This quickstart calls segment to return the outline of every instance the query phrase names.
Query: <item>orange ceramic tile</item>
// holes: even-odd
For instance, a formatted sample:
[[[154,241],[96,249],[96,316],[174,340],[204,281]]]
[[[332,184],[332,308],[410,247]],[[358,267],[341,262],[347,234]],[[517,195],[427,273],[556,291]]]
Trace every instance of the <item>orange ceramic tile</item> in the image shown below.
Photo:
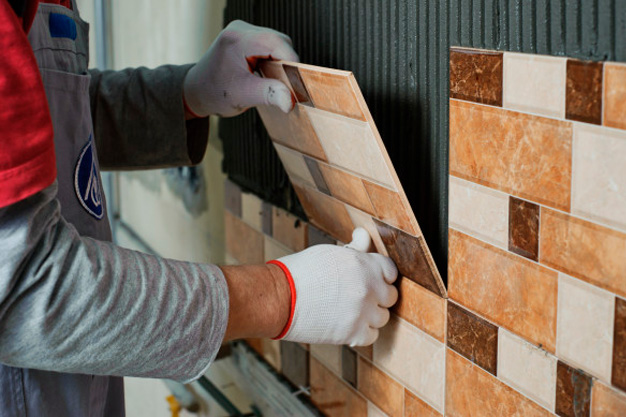
[[[542,209],[540,224],[540,262],[595,285],[626,297],[626,255],[626,234],[551,210]]]
[[[568,211],[570,206],[572,142],[572,128],[571,123],[470,103],[450,100],[450,171],[453,175],[523,197],[537,202]]]
[[[551,413],[500,381],[494,376],[452,351],[448,349],[446,361],[446,415],[452,417],[457,416],[462,417],[471,416],[516,417],[551,416]]]
[[[626,65],[614,63],[605,63],[604,82],[604,124],[607,126],[626,129]]]
[[[443,343],[444,342],[446,311],[446,300],[432,293],[409,279],[404,278],[400,278],[399,288],[399,298],[393,310],[398,316],[419,328]]]
[[[224,213],[226,249],[229,254],[243,264],[264,264],[264,239],[262,234],[226,210]]]
[[[434,409],[429,405],[422,400],[411,392],[405,389],[404,417],[437,417],[442,415]]]
[[[556,333],[557,294],[558,279],[557,273],[533,262],[512,254],[450,229],[449,238],[448,293],[449,297],[471,310],[553,353],[555,349]]]
[[[293,183],[294,188],[305,211],[311,223],[342,242],[350,242],[353,229],[353,223],[343,203],[316,190],[301,184]]]
[[[373,403],[384,412],[391,417],[402,417],[404,397],[404,388],[379,369],[359,356],[358,361],[358,366],[357,387],[360,392]]]
[[[315,359],[310,357],[310,384],[311,400],[326,416],[333,417],[367,417],[367,401]]]
[[[368,195],[363,184],[363,180],[345,171],[320,162],[319,167],[332,196],[349,204],[363,211],[373,215],[374,211]]]
[[[620,392],[610,387],[599,381],[595,381],[592,389],[591,412],[591,417],[621,417],[626,416],[626,393]]]
[[[301,251],[306,248],[307,240],[307,223],[301,220],[297,217],[277,207],[273,207],[272,230],[272,237],[286,246],[295,252]]]
[[[375,211],[376,217],[385,222],[413,235],[420,235],[421,233],[415,222],[411,220],[408,214],[412,210],[404,205],[400,196],[397,192],[388,189],[379,185],[363,180],[363,182]]]
[[[365,121],[365,117],[350,83],[349,78],[351,74],[349,72],[335,71],[334,73],[324,72],[307,68],[300,67],[300,74],[312,100],[316,108],[329,111],[349,117]]]

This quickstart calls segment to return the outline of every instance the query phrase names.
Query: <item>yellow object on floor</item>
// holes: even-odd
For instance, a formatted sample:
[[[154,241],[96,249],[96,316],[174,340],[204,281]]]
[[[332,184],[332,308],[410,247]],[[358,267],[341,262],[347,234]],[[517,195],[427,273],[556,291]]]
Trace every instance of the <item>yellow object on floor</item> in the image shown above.
[[[166,397],[166,401],[169,403],[171,412],[172,412],[172,417],[179,417],[182,406],[181,406],[173,395],[169,395],[171,396]]]

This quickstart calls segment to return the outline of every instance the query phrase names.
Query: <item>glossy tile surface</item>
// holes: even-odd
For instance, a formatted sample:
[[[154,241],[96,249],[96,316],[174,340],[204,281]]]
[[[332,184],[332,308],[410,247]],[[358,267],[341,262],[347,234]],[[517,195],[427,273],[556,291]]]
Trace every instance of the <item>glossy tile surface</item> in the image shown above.
[[[522,336],[535,344],[540,345],[550,352],[554,352],[556,340],[557,280],[557,273],[534,263],[484,243],[454,230],[450,230],[449,237],[448,294],[450,298],[493,322]]]
[[[344,382],[328,370],[319,362],[315,358],[311,358],[310,381],[311,400],[326,416],[333,417],[367,417],[367,401],[359,395]]]
[[[604,125],[621,129],[626,129],[626,65],[618,63],[606,63],[604,75]]]
[[[309,224],[308,228],[307,247],[314,245],[321,244],[332,244],[332,245],[336,244],[336,240],[331,237],[317,228]]]
[[[308,225],[297,217],[284,210],[274,207],[273,211],[272,228],[272,237],[276,240],[284,245],[289,249],[295,252],[301,251],[306,248],[307,236],[307,229]]]
[[[541,203],[569,211],[570,201],[572,128],[570,123],[469,103],[450,100],[450,171],[453,175],[507,192]]]
[[[300,68],[300,74],[308,89],[309,95],[317,108],[360,120],[365,120],[365,116],[359,104],[356,96],[351,86],[349,79],[349,73],[326,73],[305,68]]]
[[[438,412],[425,402],[411,392],[405,389],[404,400],[405,398],[404,409],[404,417],[438,417],[443,415]]]
[[[244,221],[257,230],[262,231],[262,213],[263,211],[262,206],[263,202],[260,198],[255,195],[251,193],[241,193],[241,202],[242,210],[241,217]]]
[[[294,251],[288,248],[279,242],[265,234],[264,239],[264,252],[265,262],[276,259],[292,254]]]
[[[407,213],[407,208],[403,203],[399,194],[382,186],[364,180],[365,188],[372,204],[377,218],[410,234],[418,235],[419,231],[416,226],[412,223]]]
[[[446,300],[434,294],[418,284],[407,278],[399,278],[400,281],[398,285],[399,295],[398,302],[394,305],[393,310],[397,315],[430,335],[436,339],[443,343],[444,339],[446,316]]]
[[[492,374],[496,376],[498,345],[498,328],[490,323],[450,301],[447,307],[447,346]]]
[[[305,183],[315,188],[316,184],[302,154],[298,152],[274,142],[274,146],[289,177]]]
[[[359,391],[367,398],[390,417],[401,417],[403,412],[403,402],[404,388],[379,369],[359,356],[358,361],[358,377],[357,386]]]
[[[626,415],[626,394],[613,389],[599,381],[595,381],[592,390],[591,417],[621,417]]]
[[[437,295],[444,296],[446,291],[442,284],[441,279],[433,274],[432,260],[433,259],[428,257],[424,247],[423,238],[412,236],[402,231],[384,223],[374,218],[374,220],[380,235],[389,255],[398,268],[400,274],[414,281],[423,286]]]
[[[605,289],[626,297],[626,257],[622,255],[626,252],[626,234],[622,233],[558,212],[547,209],[542,209],[541,220],[540,262],[573,276]]]
[[[277,340],[267,339],[262,339],[263,351],[263,355],[262,355],[265,359],[276,371],[281,372],[281,342]]]
[[[351,385],[356,387],[357,379],[357,354],[355,351],[344,345],[342,348],[341,353],[342,357],[341,361],[342,365],[342,378]]]
[[[458,48],[451,48],[450,53],[450,96],[459,99],[466,100],[498,106],[502,106],[503,65],[501,52],[473,50]]]
[[[614,342],[612,364],[612,384],[626,391],[626,301],[620,298],[615,298],[614,329]]]
[[[264,256],[264,238],[262,234],[254,229],[232,214],[228,211],[224,211],[224,216],[225,238],[226,249],[229,254],[243,264],[263,264],[265,259]]]
[[[331,195],[340,200],[369,214],[375,214],[372,204],[365,188],[363,179],[353,175],[346,171],[321,163],[319,167],[324,178],[328,186]]]
[[[533,203],[515,198],[510,196],[509,203],[509,250],[512,252],[536,261],[538,259],[539,239],[539,222],[540,210],[539,206]]]
[[[305,387],[309,385],[309,352],[297,343],[281,341],[281,367],[283,375],[291,382],[298,387]]]
[[[601,124],[602,120],[603,66],[601,62],[584,61],[568,59],[567,64],[566,107],[566,118],[583,122],[597,124]]]
[[[317,359],[326,367],[338,375],[341,375],[342,371],[341,366],[341,345],[314,344],[310,344],[310,353]]]
[[[557,381],[555,410],[556,414],[563,417],[567,417],[590,416],[590,409],[592,378],[581,371],[574,369],[562,362],[558,360],[557,371]]]
[[[305,156],[304,155],[304,159],[314,183],[313,185],[320,191],[328,195],[331,195],[330,191],[322,173],[319,164],[315,159]]]
[[[302,103],[311,103],[312,105],[306,86],[305,86],[297,67],[287,64],[283,64],[283,68],[291,86],[295,96],[297,102]]]

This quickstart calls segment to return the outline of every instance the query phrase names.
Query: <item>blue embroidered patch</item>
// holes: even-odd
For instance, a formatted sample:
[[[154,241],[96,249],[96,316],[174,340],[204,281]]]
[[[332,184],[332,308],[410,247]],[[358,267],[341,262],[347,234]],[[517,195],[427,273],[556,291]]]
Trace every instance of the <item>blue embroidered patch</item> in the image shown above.
[[[85,210],[90,214],[97,219],[102,219],[104,213],[101,187],[98,172],[96,168],[92,136],[90,135],[89,139],[81,151],[75,168],[74,179],[75,191],[79,201]]]
[[[63,38],[68,38],[74,40],[77,38],[77,30],[75,21],[70,17],[63,14],[55,13],[50,13],[49,18],[49,28],[51,37],[56,38],[62,37]]]

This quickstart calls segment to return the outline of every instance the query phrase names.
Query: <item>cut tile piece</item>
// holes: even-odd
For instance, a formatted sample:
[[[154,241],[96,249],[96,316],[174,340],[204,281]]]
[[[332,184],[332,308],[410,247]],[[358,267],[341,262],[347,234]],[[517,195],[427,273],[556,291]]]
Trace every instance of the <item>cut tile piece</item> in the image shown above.
[[[276,370],[281,373],[281,358],[280,341],[276,340],[268,339],[262,339],[263,351],[263,356],[268,363]]]
[[[404,388],[379,369],[365,360],[359,357],[358,362],[357,378],[358,378],[357,386],[360,392],[380,409],[391,417],[401,417],[403,412]]]
[[[584,282],[559,273],[558,296],[557,343],[556,352],[558,357],[610,383],[613,341],[614,305],[615,297],[607,292]]]
[[[342,370],[341,367],[341,345],[311,344],[310,349],[311,354],[317,358],[321,362],[329,369],[338,375],[341,375]]]
[[[504,193],[450,175],[449,190],[449,222],[450,226],[502,248],[506,249],[508,244],[508,195]]]
[[[505,108],[530,112],[553,117],[563,118],[565,114],[566,58],[520,53],[508,53],[504,54],[504,85],[503,100]]]
[[[626,252],[626,234],[615,231],[562,213],[542,208],[540,226],[540,262],[556,269],[622,296],[626,296],[626,257],[622,255]]]
[[[302,105],[296,105],[293,110],[286,114],[276,107],[267,105],[269,106],[258,106],[257,110],[267,130],[269,135],[273,140],[293,149],[321,160],[326,160],[326,156],[314,130],[308,115],[305,109]]]
[[[227,210],[237,217],[241,217],[242,213],[242,193],[240,187],[229,180],[227,178],[224,183],[225,198],[224,203]]]
[[[352,73],[346,72],[335,71],[335,73],[323,72],[312,69],[299,67],[300,74],[307,88],[310,97],[317,108],[325,110],[359,120],[365,120],[365,116],[360,106],[355,93],[351,85],[349,79]]]
[[[398,286],[399,294],[398,302],[394,305],[393,310],[397,315],[430,335],[441,342],[444,343],[444,333],[446,317],[446,299],[434,294],[423,287],[408,279],[400,277],[400,281]]]
[[[274,142],[275,148],[287,173],[289,176],[305,183],[316,188],[316,184],[305,161],[303,154],[293,150]]]
[[[311,358],[310,381],[311,400],[326,416],[333,417],[367,417],[367,401],[331,372],[324,367],[321,363],[314,358]]]
[[[615,298],[614,327],[614,340],[612,366],[612,384],[626,391],[626,301],[620,298]]]
[[[299,72],[298,68],[287,64],[283,64],[283,68],[293,90],[297,102],[302,103],[310,103],[312,104],[306,87],[303,81]]]
[[[361,178],[353,175],[348,172],[320,162],[319,167],[325,179],[332,196],[354,207],[373,215],[374,211],[368,195]]]
[[[304,159],[314,183],[318,190],[328,195],[331,195],[329,188],[323,176],[318,163],[315,159],[305,156]]]
[[[363,182],[375,211],[376,217],[384,222],[411,234],[416,235],[421,234],[416,224],[414,224],[408,214],[412,210],[404,204],[399,194],[396,192],[368,181]]]
[[[455,417],[474,416],[514,416],[518,417],[547,416],[553,415],[545,409],[503,383],[495,377],[451,350],[447,349],[446,362],[446,415]]]
[[[405,393],[404,414],[405,417],[438,417],[442,416],[442,415],[425,402],[411,392],[405,389]]]
[[[572,120],[596,124],[601,124],[602,120],[603,62],[581,61],[579,60],[567,59],[566,109],[566,118]]]
[[[453,175],[507,192],[537,202],[568,211],[570,204],[571,165],[572,145],[572,128],[571,123],[470,103],[450,100],[450,171]]]
[[[604,125],[622,129],[626,129],[626,65],[619,63],[605,63],[604,78]]]
[[[274,239],[268,236],[264,236],[264,252],[265,262],[276,259],[292,254],[294,251],[286,247]]]
[[[496,375],[497,363],[498,341],[498,328],[485,320],[466,310],[454,303],[449,302],[447,308],[447,345],[458,353],[475,363],[494,375]]]
[[[270,237],[272,234],[272,226],[273,208],[272,204],[267,202],[263,201],[262,206],[262,232]]]
[[[224,211],[224,216],[225,238],[226,249],[229,254],[243,264],[260,264],[264,263],[264,239],[262,234],[254,229],[232,214],[228,211]]]
[[[502,56],[502,52],[497,52],[456,48],[450,48],[450,96],[454,98],[499,106],[502,106],[503,69]]]
[[[415,392],[439,411],[443,411],[444,404],[445,368],[445,345],[437,341],[418,329],[398,319],[393,317],[387,325],[380,330],[380,336],[374,345],[374,363],[401,382],[407,388]],[[361,384],[358,388],[362,391]]]
[[[542,346],[550,352],[554,352],[556,339],[557,273],[539,265],[450,229],[449,236],[449,258],[448,273],[449,297],[495,323],[518,334],[535,344]]]
[[[599,381],[594,381],[592,390],[591,413],[591,417],[621,417],[626,416],[626,394],[613,389]]]
[[[377,228],[374,223],[373,219],[370,215],[359,210],[347,204],[346,203],[346,208],[352,220],[354,227],[361,227],[368,231],[372,240],[373,248],[379,253],[388,256],[388,253],[381,238]]]
[[[539,225],[540,207],[536,204],[515,198],[511,196],[509,202],[509,250],[527,258],[537,261],[538,257],[539,241]]]
[[[244,221],[257,230],[262,231],[262,205],[263,201],[258,197],[251,193],[242,193],[241,197],[242,213],[241,217]]]
[[[555,410],[556,414],[563,417],[569,417],[590,416],[590,406],[592,382],[592,378],[583,372],[572,368],[558,360],[557,371],[557,380]]]
[[[624,161],[626,157],[626,132],[580,124],[576,124],[574,128],[574,134],[572,198],[572,212],[616,228],[626,231],[626,165]]]
[[[373,218],[382,240],[392,260],[396,263],[399,273],[423,286],[439,296],[444,297],[446,293],[446,289],[428,252],[422,237],[415,237]]]
[[[335,240],[320,230],[310,224],[308,227],[308,236],[307,247],[320,244],[328,244],[335,245],[337,241]]]
[[[357,378],[357,355],[355,351],[344,345],[342,348],[342,357],[341,361],[342,365],[342,376],[344,380],[356,388]]]
[[[328,162],[336,166],[341,167],[363,176],[373,181],[377,181],[395,190],[394,182],[380,147],[369,124],[364,122],[348,118],[321,110],[307,107],[307,113],[325,152]]]
[[[298,387],[304,387],[309,386],[309,352],[297,343],[282,341],[280,350],[281,354],[281,367],[283,375],[291,382]]]
[[[353,229],[353,225],[344,204],[337,200],[302,184],[293,183],[293,186],[305,211],[310,222],[340,241],[350,243]]]
[[[553,356],[504,329],[498,329],[498,366],[497,377],[538,403],[553,411],[555,406],[556,371],[557,359]]]
[[[297,217],[284,210],[275,207],[273,208],[272,231],[272,237],[290,249],[295,252],[301,251],[306,248],[307,236],[307,223],[302,221]]]

